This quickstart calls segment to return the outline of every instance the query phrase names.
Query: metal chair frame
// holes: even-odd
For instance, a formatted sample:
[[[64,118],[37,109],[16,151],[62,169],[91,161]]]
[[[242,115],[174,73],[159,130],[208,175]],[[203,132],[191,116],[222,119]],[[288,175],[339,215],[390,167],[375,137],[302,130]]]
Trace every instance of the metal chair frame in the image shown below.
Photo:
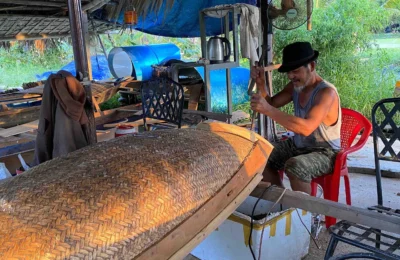
[[[161,77],[159,78],[154,78],[148,81],[143,82],[141,88],[141,92],[143,115],[145,129],[147,129],[147,125],[146,118],[152,118],[169,122],[175,124],[180,128],[182,120],[182,116],[184,105],[184,89],[180,84],[166,77]]]
[[[374,149],[375,165],[377,188],[378,205],[367,208],[378,213],[400,218],[400,210],[383,207],[382,183],[381,179],[382,177],[380,164],[380,160],[396,162],[400,162],[400,151],[395,151],[393,145],[396,141],[400,141],[400,127],[395,124],[395,117],[400,115],[400,98],[391,98],[381,100],[375,104],[372,110],[373,139]],[[334,252],[339,241],[340,241],[371,252],[363,256],[366,258],[375,259],[400,259],[400,255],[399,251],[400,245],[400,235],[396,234],[392,234],[368,227],[346,221],[341,221],[330,228],[331,235],[331,239],[325,255],[325,259],[333,260],[357,258],[361,258],[362,253],[352,254],[337,256],[333,256]],[[377,115],[379,111],[383,113],[384,118],[382,122],[378,124]],[[386,125],[390,125],[393,131],[390,133],[385,133]],[[379,139],[383,144],[382,150],[379,147]]]

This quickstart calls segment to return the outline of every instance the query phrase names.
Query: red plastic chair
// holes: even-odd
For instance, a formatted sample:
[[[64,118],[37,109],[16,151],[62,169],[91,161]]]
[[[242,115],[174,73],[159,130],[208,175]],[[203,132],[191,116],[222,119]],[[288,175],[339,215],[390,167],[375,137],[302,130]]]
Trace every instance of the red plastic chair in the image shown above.
[[[342,108],[341,142],[341,150],[337,155],[335,162],[333,173],[312,180],[311,187],[311,195],[316,196],[318,183],[323,189],[325,199],[338,202],[340,185],[340,177],[344,177],[345,185],[346,203],[351,206],[351,198],[349,178],[347,163],[347,155],[361,149],[365,145],[372,130],[372,125],[368,119],[358,112],[346,108]],[[336,218],[326,216],[326,227],[328,228],[336,223]],[[361,130],[364,130],[360,138],[356,144],[352,145],[356,137]],[[284,172],[280,172],[282,178]]]
[[[347,165],[347,155],[361,149],[365,145],[372,130],[372,125],[368,119],[358,112],[346,108],[342,108],[341,142],[341,150],[337,155],[334,167],[334,173],[320,177],[312,180],[311,187],[311,195],[316,196],[318,183],[323,189],[325,199],[337,202],[339,197],[340,181],[340,177],[344,177],[346,198],[346,203],[351,206],[351,197],[349,177]],[[336,218],[326,216],[326,227],[328,228],[336,223]],[[352,145],[356,137],[363,129],[363,132],[358,142]]]

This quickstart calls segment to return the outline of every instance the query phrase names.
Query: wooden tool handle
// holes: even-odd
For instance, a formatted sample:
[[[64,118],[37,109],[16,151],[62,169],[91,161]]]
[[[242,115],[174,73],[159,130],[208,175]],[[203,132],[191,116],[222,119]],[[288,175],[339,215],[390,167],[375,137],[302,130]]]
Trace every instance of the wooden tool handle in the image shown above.
[[[313,3],[312,0],[307,0],[307,30],[311,31],[312,29],[312,7]]]

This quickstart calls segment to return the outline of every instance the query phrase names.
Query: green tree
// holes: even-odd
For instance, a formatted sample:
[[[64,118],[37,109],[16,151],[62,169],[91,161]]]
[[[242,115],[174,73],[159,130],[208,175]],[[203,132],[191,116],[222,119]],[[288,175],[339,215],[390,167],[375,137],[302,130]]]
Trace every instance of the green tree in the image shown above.
[[[320,51],[320,56],[317,67],[319,74],[338,88],[342,101],[342,106],[355,109],[369,116],[374,103],[383,98],[391,95],[394,83],[393,74],[387,69],[389,65],[389,54],[382,50],[377,49],[373,42],[373,30],[379,30],[386,24],[388,19],[387,10],[379,5],[376,1],[368,0],[336,0],[325,3],[322,8],[315,8],[313,14],[313,31],[307,31],[305,27],[289,31],[282,31],[276,30],[274,39],[275,63],[281,63],[281,52],[284,46],[295,41],[310,41],[316,50]],[[288,81],[285,75],[274,73],[274,86],[278,92]]]

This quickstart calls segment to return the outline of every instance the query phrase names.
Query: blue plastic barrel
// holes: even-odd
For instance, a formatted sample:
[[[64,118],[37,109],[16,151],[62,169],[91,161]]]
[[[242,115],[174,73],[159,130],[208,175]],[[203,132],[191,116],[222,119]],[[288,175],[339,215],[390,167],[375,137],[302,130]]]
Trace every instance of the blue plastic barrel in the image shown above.
[[[214,70],[210,71],[211,100],[212,112],[227,112],[227,106],[226,73],[226,69],[220,70]],[[231,69],[232,97],[232,103],[234,107],[249,101],[249,97],[247,93],[247,90],[250,77],[250,70],[246,68],[237,67]],[[196,67],[196,69],[204,80],[204,67]]]
[[[179,48],[174,44],[169,43],[165,44],[141,45],[122,47],[116,47],[111,50],[109,54],[108,61],[109,67],[112,74],[115,78],[118,78],[131,76],[138,80],[147,80],[151,78],[152,74],[152,65],[161,65],[165,62],[172,59],[180,59],[181,57]]]

